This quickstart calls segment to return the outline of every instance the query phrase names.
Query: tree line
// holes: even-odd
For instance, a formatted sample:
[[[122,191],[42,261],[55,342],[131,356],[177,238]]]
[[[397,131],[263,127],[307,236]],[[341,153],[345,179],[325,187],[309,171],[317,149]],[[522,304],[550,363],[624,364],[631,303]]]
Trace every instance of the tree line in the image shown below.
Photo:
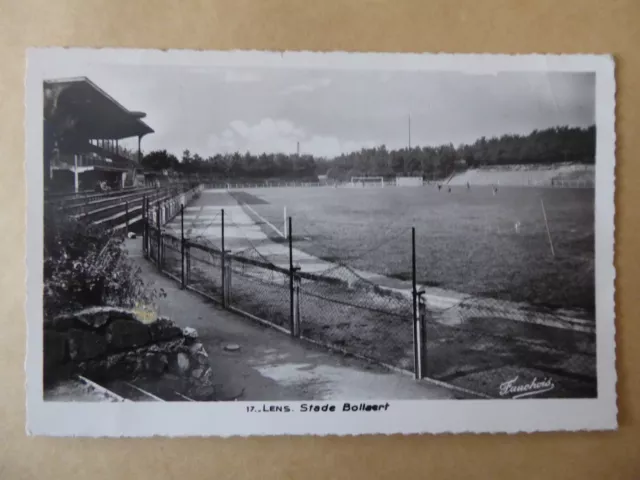
[[[348,180],[354,176],[381,176],[389,178],[399,176],[422,176],[429,179],[443,179],[460,169],[493,166],[528,164],[548,165],[553,163],[568,162],[593,164],[595,160],[595,147],[596,133],[595,126],[584,128],[563,126],[541,130],[535,130],[527,135],[508,134],[491,138],[481,137],[472,144],[428,146],[389,150],[386,146],[367,148],[330,158],[281,153],[243,154],[239,153],[217,154],[204,158],[185,149],[180,159],[164,150],[150,152],[143,157],[143,167],[153,170],[168,170],[185,175],[197,175],[219,180],[254,181],[283,180],[316,181],[319,175],[326,175],[330,179],[338,181]]]

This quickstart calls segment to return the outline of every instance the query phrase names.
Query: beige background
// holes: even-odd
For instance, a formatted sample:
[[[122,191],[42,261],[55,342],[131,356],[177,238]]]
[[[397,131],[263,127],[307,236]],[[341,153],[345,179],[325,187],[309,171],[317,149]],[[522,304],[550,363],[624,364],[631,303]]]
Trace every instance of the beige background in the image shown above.
[[[640,198],[640,102],[640,0],[360,0],[199,0],[40,0],[0,0],[0,206],[1,257],[0,280],[0,375],[0,479],[46,478],[68,480],[114,478],[158,479],[227,478],[405,478],[569,479],[640,478],[640,316],[636,301],[639,286]],[[90,440],[27,438],[24,433],[24,390],[23,360],[25,351],[24,290],[24,221],[25,210],[23,110],[24,47],[50,45],[214,49],[324,50],[432,52],[559,53],[615,53],[618,83],[617,253],[617,309],[620,430],[615,433],[437,436],[333,438]]]

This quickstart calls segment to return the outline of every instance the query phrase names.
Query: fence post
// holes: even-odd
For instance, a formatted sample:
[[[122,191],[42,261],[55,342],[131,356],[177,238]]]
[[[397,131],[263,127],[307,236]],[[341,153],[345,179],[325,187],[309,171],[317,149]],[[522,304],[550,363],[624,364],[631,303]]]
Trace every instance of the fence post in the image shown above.
[[[287,218],[287,209],[285,205],[284,208],[284,236],[286,240],[288,238],[288,234],[287,229],[288,231]]]
[[[288,227],[289,253],[289,264],[290,310],[290,332],[292,336],[296,336],[297,326],[295,324],[299,322],[299,318],[297,312],[299,313],[299,295],[296,295],[296,291],[294,283],[294,278],[300,267],[294,267],[293,262],[293,244],[292,221],[292,217],[288,216]]]
[[[142,233],[141,237],[142,245],[143,258],[147,258],[146,245],[146,231],[145,227],[146,223],[146,207],[145,203],[146,199],[146,195],[143,195],[142,202],[142,207],[141,211],[142,213]]]
[[[181,283],[183,290],[186,286],[185,279],[185,248],[184,225],[184,205],[182,204],[180,209],[181,221]]]
[[[421,358],[420,354],[421,350],[420,340],[419,317],[419,295],[417,289],[416,260],[415,231],[415,227],[412,227],[411,234],[412,262],[412,313],[413,335],[414,357],[414,374],[416,379],[420,379],[422,374],[421,369]]]
[[[226,282],[226,272],[227,264],[226,260],[225,237],[225,216],[224,207],[221,210],[221,274],[222,296],[222,303],[224,308],[228,307],[227,303]]]
[[[190,249],[188,244],[186,245],[185,246],[185,251],[186,273],[186,285],[187,287],[190,283],[191,274],[190,276],[191,269],[191,266]]]
[[[129,214],[128,201],[125,201],[125,236],[129,237],[128,236],[128,232]]]
[[[419,366],[419,379],[425,378],[427,375],[427,308],[426,301],[424,297],[425,292],[422,290],[417,292],[418,298],[418,329],[419,333],[418,337],[419,357],[418,368]]]
[[[292,336],[299,338],[301,334],[300,324],[301,322],[301,308],[300,303],[301,283],[301,279],[300,275],[294,274],[293,305],[294,303],[293,313]],[[299,270],[299,267],[296,268]]]
[[[145,241],[147,254],[149,257],[150,245],[149,226],[150,224],[153,220],[151,216],[150,211],[151,199],[147,197],[146,201],[146,205],[145,209],[146,215],[146,221],[144,225],[146,237]]]
[[[225,253],[225,264],[223,268],[224,274],[223,295],[223,303],[226,307],[230,306],[231,302],[232,275],[232,255],[227,256]]]
[[[160,271],[162,270],[161,247],[162,249],[161,228],[161,218],[160,203],[158,200],[157,205],[157,209],[156,213],[157,221],[157,266]]]

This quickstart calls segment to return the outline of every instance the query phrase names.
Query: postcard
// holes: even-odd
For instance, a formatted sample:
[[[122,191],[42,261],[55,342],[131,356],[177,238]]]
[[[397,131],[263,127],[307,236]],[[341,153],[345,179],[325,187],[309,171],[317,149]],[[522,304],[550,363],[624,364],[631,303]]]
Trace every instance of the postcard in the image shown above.
[[[26,80],[27,282],[27,431],[32,435],[97,437],[405,434],[608,430],[617,429],[614,298],[615,86],[613,57],[605,55],[410,54],[35,48],[28,51]]]

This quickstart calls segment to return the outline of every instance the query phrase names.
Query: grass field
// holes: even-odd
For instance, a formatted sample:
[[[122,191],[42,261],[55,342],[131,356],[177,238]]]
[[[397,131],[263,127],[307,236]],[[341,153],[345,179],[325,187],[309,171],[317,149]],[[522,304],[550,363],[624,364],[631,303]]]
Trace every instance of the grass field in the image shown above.
[[[262,217],[282,231],[284,221],[283,210],[293,217],[293,229],[296,248],[325,259],[347,264],[353,268],[375,272],[402,279],[409,279],[411,274],[411,226],[416,228],[417,279],[423,284],[464,293],[531,304],[556,309],[579,309],[592,316],[594,308],[594,189],[568,189],[501,187],[495,196],[490,187],[454,187],[450,193],[430,186],[421,188],[294,188],[251,189],[233,193],[238,200],[249,205]],[[551,253],[541,202],[545,208],[555,255]],[[272,228],[265,224],[264,231],[277,236]]]

